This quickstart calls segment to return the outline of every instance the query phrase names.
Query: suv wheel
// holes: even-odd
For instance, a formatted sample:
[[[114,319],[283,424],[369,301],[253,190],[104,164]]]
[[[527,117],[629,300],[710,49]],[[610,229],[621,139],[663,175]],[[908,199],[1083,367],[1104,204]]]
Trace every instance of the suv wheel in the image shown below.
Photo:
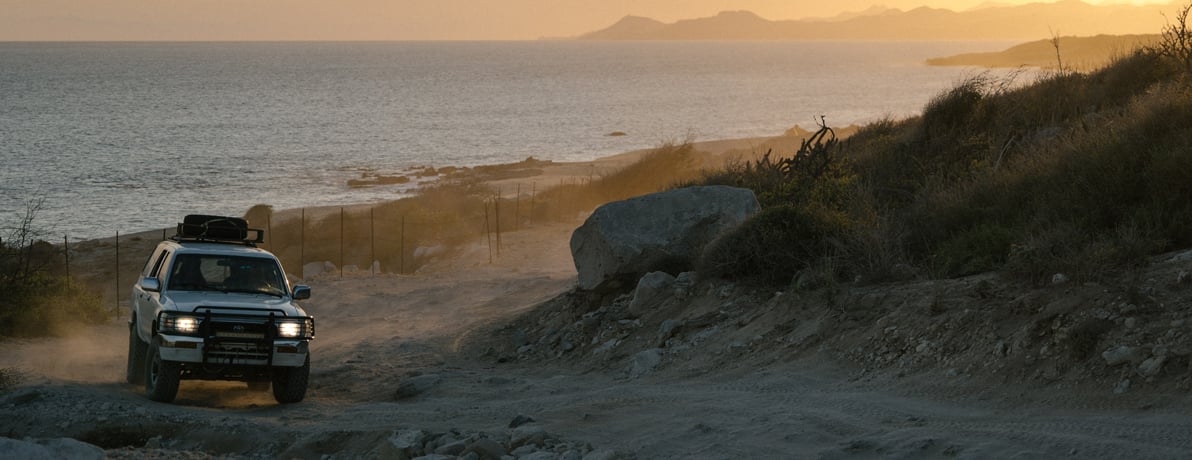
[[[273,371],[272,380],[273,393],[276,401],[283,404],[299,402],[303,400],[306,392],[309,378],[310,364],[310,357],[308,353],[306,359],[302,366],[298,367],[275,367]]]
[[[179,385],[181,372],[181,367],[178,362],[161,359],[159,346],[156,342],[149,346],[145,369],[146,393],[150,400],[161,402],[171,402],[175,399]]]
[[[138,337],[135,322],[130,322],[129,327],[129,338],[126,373],[126,379],[127,383],[138,385],[144,383],[145,362],[147,351],[147,344]]]

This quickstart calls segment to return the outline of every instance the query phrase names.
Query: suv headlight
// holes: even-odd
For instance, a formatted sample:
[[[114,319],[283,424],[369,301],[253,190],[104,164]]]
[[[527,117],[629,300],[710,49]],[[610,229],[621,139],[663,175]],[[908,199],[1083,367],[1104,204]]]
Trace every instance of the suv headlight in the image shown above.
[[[279,337],[288,338],[308,338],[313,336],[313,321],[308,319],[300,321],[286,320],[277,322],[277,333]]]
[[[198,332],[201,321],[199,317],[188,315],[168,314],[162,314],[158,327],[158,333],[192,335]]]

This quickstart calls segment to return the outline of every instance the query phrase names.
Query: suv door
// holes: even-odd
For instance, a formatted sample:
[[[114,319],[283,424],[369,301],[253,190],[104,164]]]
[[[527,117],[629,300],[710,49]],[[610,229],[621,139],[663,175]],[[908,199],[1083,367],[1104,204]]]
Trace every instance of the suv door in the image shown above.
[[[133,295],[132,300],[139,333],[144,338],[152,337],[152,320],[155,316],[160,302],[160,293],[161,277],[166,271],[165,267],[171,251],[164,245],[160,245],[148,261],[145,267],[133,288]],[[149,291],[144,289],[142,284],[145,279],[157,279],[159,288],[157,291]]]

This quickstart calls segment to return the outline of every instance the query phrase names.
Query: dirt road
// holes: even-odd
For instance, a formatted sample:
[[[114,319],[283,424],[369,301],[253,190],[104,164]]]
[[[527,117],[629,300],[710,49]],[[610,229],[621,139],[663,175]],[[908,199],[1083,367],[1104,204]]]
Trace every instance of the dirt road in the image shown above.
[[[754,353],[729,353],[719,346],[664,354],[666,360],[646,373],[632,373],[634,352],[591,354],[566,360],[510,359],[495,351],[517,333],[506,326],[573,288],[575,275],[566,251],[569,225],[510,234],[509,247],[492,266],[478,256],[486,247],[432,265],[416,276],[336,276],[307,280],[315,292],[308,309],[318,320],[310,391],[305,402],[279,407],[267,393],[255,393],[236,383],[184,382],[175,404],[152,403],[141,395],[142,388],[122,383],[126,330],[119,321],[85,330],[71,338],[0,342],[0,368],[22,368],[26,381],[0,398],[0,435],[11,438],[74,438],[103,447],[110,458],[366,458],[406,456],[402,439],[417,438],[426,453],[437,448],[454,456],[484,458],[482,451],[447,449],[454,442],[489,439],[522,458],[1182,458],[1192,454],[1192,420],[1187,396],[1136,394],[1115,399],[1029,385],[993,385],[969,375],[866,373],[834,359],[834,353],[792,353],[785,347],[749,345]],[[535,338],[518,338],[515,347]]]

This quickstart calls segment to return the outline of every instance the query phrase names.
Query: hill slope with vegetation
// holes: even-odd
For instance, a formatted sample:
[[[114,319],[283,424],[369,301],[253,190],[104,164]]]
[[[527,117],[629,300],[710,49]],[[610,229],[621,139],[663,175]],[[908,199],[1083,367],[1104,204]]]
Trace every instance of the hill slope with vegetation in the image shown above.
[[[871,123],[843,142],[826,126],[790,158],[743,162],[707,176],[698,183],[743,186],[756,191],[765,210],[706,254],[703,268],[715,275],[760,277],[785,284],[804,271],[814,271],[821,279],[882,281],[913,276],[945,278],[996,270],[1042,284],[1058,272],[1079,281],[1094,280],[1116,270],[1136,265],[1151,255],[1192,246],[1192,120],[1192,45],[1185,25],[1187,6],[1174,25],[1168,26],[1157,43],[1091,72],[1056,71],[1028,86],[977,75],[931,100],[920,117]]]

